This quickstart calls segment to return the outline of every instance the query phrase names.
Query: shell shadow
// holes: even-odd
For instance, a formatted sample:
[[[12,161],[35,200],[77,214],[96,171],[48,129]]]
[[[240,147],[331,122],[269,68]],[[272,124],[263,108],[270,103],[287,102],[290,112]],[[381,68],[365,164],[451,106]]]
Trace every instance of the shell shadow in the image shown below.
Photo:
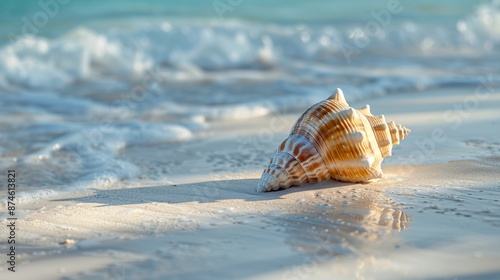
[[[112,189],[104,190],[96,189],[92,195],[72,198],[58,199],[53,201],[74,201],[82,203],[94,203],[103,204],[100,206],[136,204],[140,204],[154,202],[174,204],[190,202],[208,203],[226,200],[239,199],[247,201],[260,201],[281,199],[285,195],[296,192],[320,190],[340,187],[354,184],[335,181],[332,180],[318,183],[308,184],[283,190],[270,192],[257,192],[255,189],[258,183],[258,179],[239,179],[237,180],[220,180],[195,183],[153,186],[122,189]]]

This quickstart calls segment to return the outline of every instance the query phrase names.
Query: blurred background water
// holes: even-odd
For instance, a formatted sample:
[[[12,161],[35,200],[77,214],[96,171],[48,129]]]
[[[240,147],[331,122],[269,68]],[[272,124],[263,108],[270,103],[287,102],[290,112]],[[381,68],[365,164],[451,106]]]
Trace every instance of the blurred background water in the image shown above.
[[[101,1],[93,0],[84,1],[65,0],[56,2],[61,8],[62,12],[53,17],[40,31],[40,35],[49,35],[56,36],[68,31],[79,25],[94,26],[120,20],[130,21],[132,19],[150,20],[155,17],[164,20],[177,18],[200,19],[219,19],[222,13],[224,19],[238,19],[251,22],[258,22],[291,24],[304,23],[321,25],[330,24],[334,25],[345,24],[358,25],[362,22],[372,20],[370,12],[385,9],[390,1],[378,1],[360,0],[356,1],[342,0],[335,1],[313,0],[309,1],[289,0],[259,0],[249,1],[241,0],[213,1],[193,0],[177,1],[169,0],[165,1],[157,0],[134,1],[130,0],[105,0]],[[469,0],[460,1],[446,0],[438,1],[424,0],[418,1],[402,0],[398,1],[405,12],[394,18],[395,22],[414,21],[431,25],[447,25],[453,28],[458,21],[463,19],[481,4],[490,5],[491,1]],[[36,13],[43,9],[38,1],[32,0],[21,1],[7,0],[1,2],[2,33],[21,32],[21,18],[25,16],[29,19]],[[51,1],[42,1],[50,6]]]
[[[336,87],[344,88],[349,101],[387,94],[411,92],[436,87],[475,86],[486,79],[491,83],[500,83],[500,1],[457,1],[361,0],[357,1],[239,0],[202,1],[198,0],[171,1],[55,0],[27,1],[3,0],[0,6],[0,167],[18,165],[24,173],[25,190],[52,193],[64,189],[82,189],[108,186],[122,180],[135,180],[141,173],[160,181],[166,178],[168,171],[158,171],[157,166],[165,163],[160,153],[140,165],[122,156],[127,149],[199,139],[217,122],[235,122],[276,113],[300,111],[325,97]]]

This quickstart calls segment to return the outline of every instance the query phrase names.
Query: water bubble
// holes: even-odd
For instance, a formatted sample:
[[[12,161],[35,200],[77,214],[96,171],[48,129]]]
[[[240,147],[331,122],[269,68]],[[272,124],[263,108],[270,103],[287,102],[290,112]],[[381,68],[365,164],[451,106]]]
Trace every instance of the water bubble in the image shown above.
[[[490,51],[493,50],[494,46],[492,42],[488,40],[484,42],[483,46],[486,51]]]

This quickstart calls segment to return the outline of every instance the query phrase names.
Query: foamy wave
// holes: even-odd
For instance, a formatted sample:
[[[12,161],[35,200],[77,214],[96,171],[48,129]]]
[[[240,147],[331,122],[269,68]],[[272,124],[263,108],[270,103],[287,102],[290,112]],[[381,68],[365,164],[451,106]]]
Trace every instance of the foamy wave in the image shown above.
[[[472,45],[480,46],[488,50],[492,50],[500,41],[500,0],[493,0],[492,2],[480,4],[475,10],[473,14],[465,19],[458,22],[456,27],[466,41]]]
[[[192,132],[188,129],[179,125],[168,124],[122,123],[105,127],[97,126],[84,128],[76,131],[72,128],[70,133],[46,144],[44,148],[39,149],[27,155],[17,159],[17,166],[22,169],[26,177],[34,178],[36,187],[55,187],[59,189],[79,190],[95,188],[105,188],[121,180],[137,177],[139,168],[133,164],[119,159],[118,155],[123,149],[142,145],[161,144],[187,140],[192,137]]]
[[[0,59],[0,87],[19,86],[37,88],[60,88],[76,81],[97,76],[107,76],[119,79],[141,74],[155,66],[173,71],[171,76],[188,71],[187,76],[199,77],[206,71],[236,69],[267,69],[271,67],[286,67],[290,61],[299,60],[335,62],[347,58],[378,53],[423,54],[428,55],[434,52],[464,51],[482,53],[487,53],[498,47],[500,40],[500,2],[496,0],[489,3],[479,5],[473,13],[453,26],[428,26],[407,21],[401,24],[391,23],[373,36],[366,33],[363,26],[294,26],[262,24],[235,21],[217,22],[197,22],[181,21],[144,24],[132,29],[116,29],[98,32],[80,27],[59,38],[51,40],[32,37],[22,38],[3,47]]]

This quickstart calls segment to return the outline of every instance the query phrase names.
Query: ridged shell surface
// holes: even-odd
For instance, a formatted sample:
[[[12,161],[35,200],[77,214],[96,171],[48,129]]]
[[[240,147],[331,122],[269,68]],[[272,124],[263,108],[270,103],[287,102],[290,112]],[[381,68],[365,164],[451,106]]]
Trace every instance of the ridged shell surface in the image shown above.
[[[410,130],[393,122],[387,123],[384,116],[373,116],[368,105],[358,110],[351,108],[345,100],[342,90],[338,89],[329,98],[312,106],[304,112],[294,125],[287,139],[282,142],[269,165],[264,171],[257,187],[257,191],[269,191],[283,189],[308,183],[332,179],[348,182],[362,182],[382,176],[381,164],[384,158],[391,155],[393,145],[397,144],[409,134]]]

